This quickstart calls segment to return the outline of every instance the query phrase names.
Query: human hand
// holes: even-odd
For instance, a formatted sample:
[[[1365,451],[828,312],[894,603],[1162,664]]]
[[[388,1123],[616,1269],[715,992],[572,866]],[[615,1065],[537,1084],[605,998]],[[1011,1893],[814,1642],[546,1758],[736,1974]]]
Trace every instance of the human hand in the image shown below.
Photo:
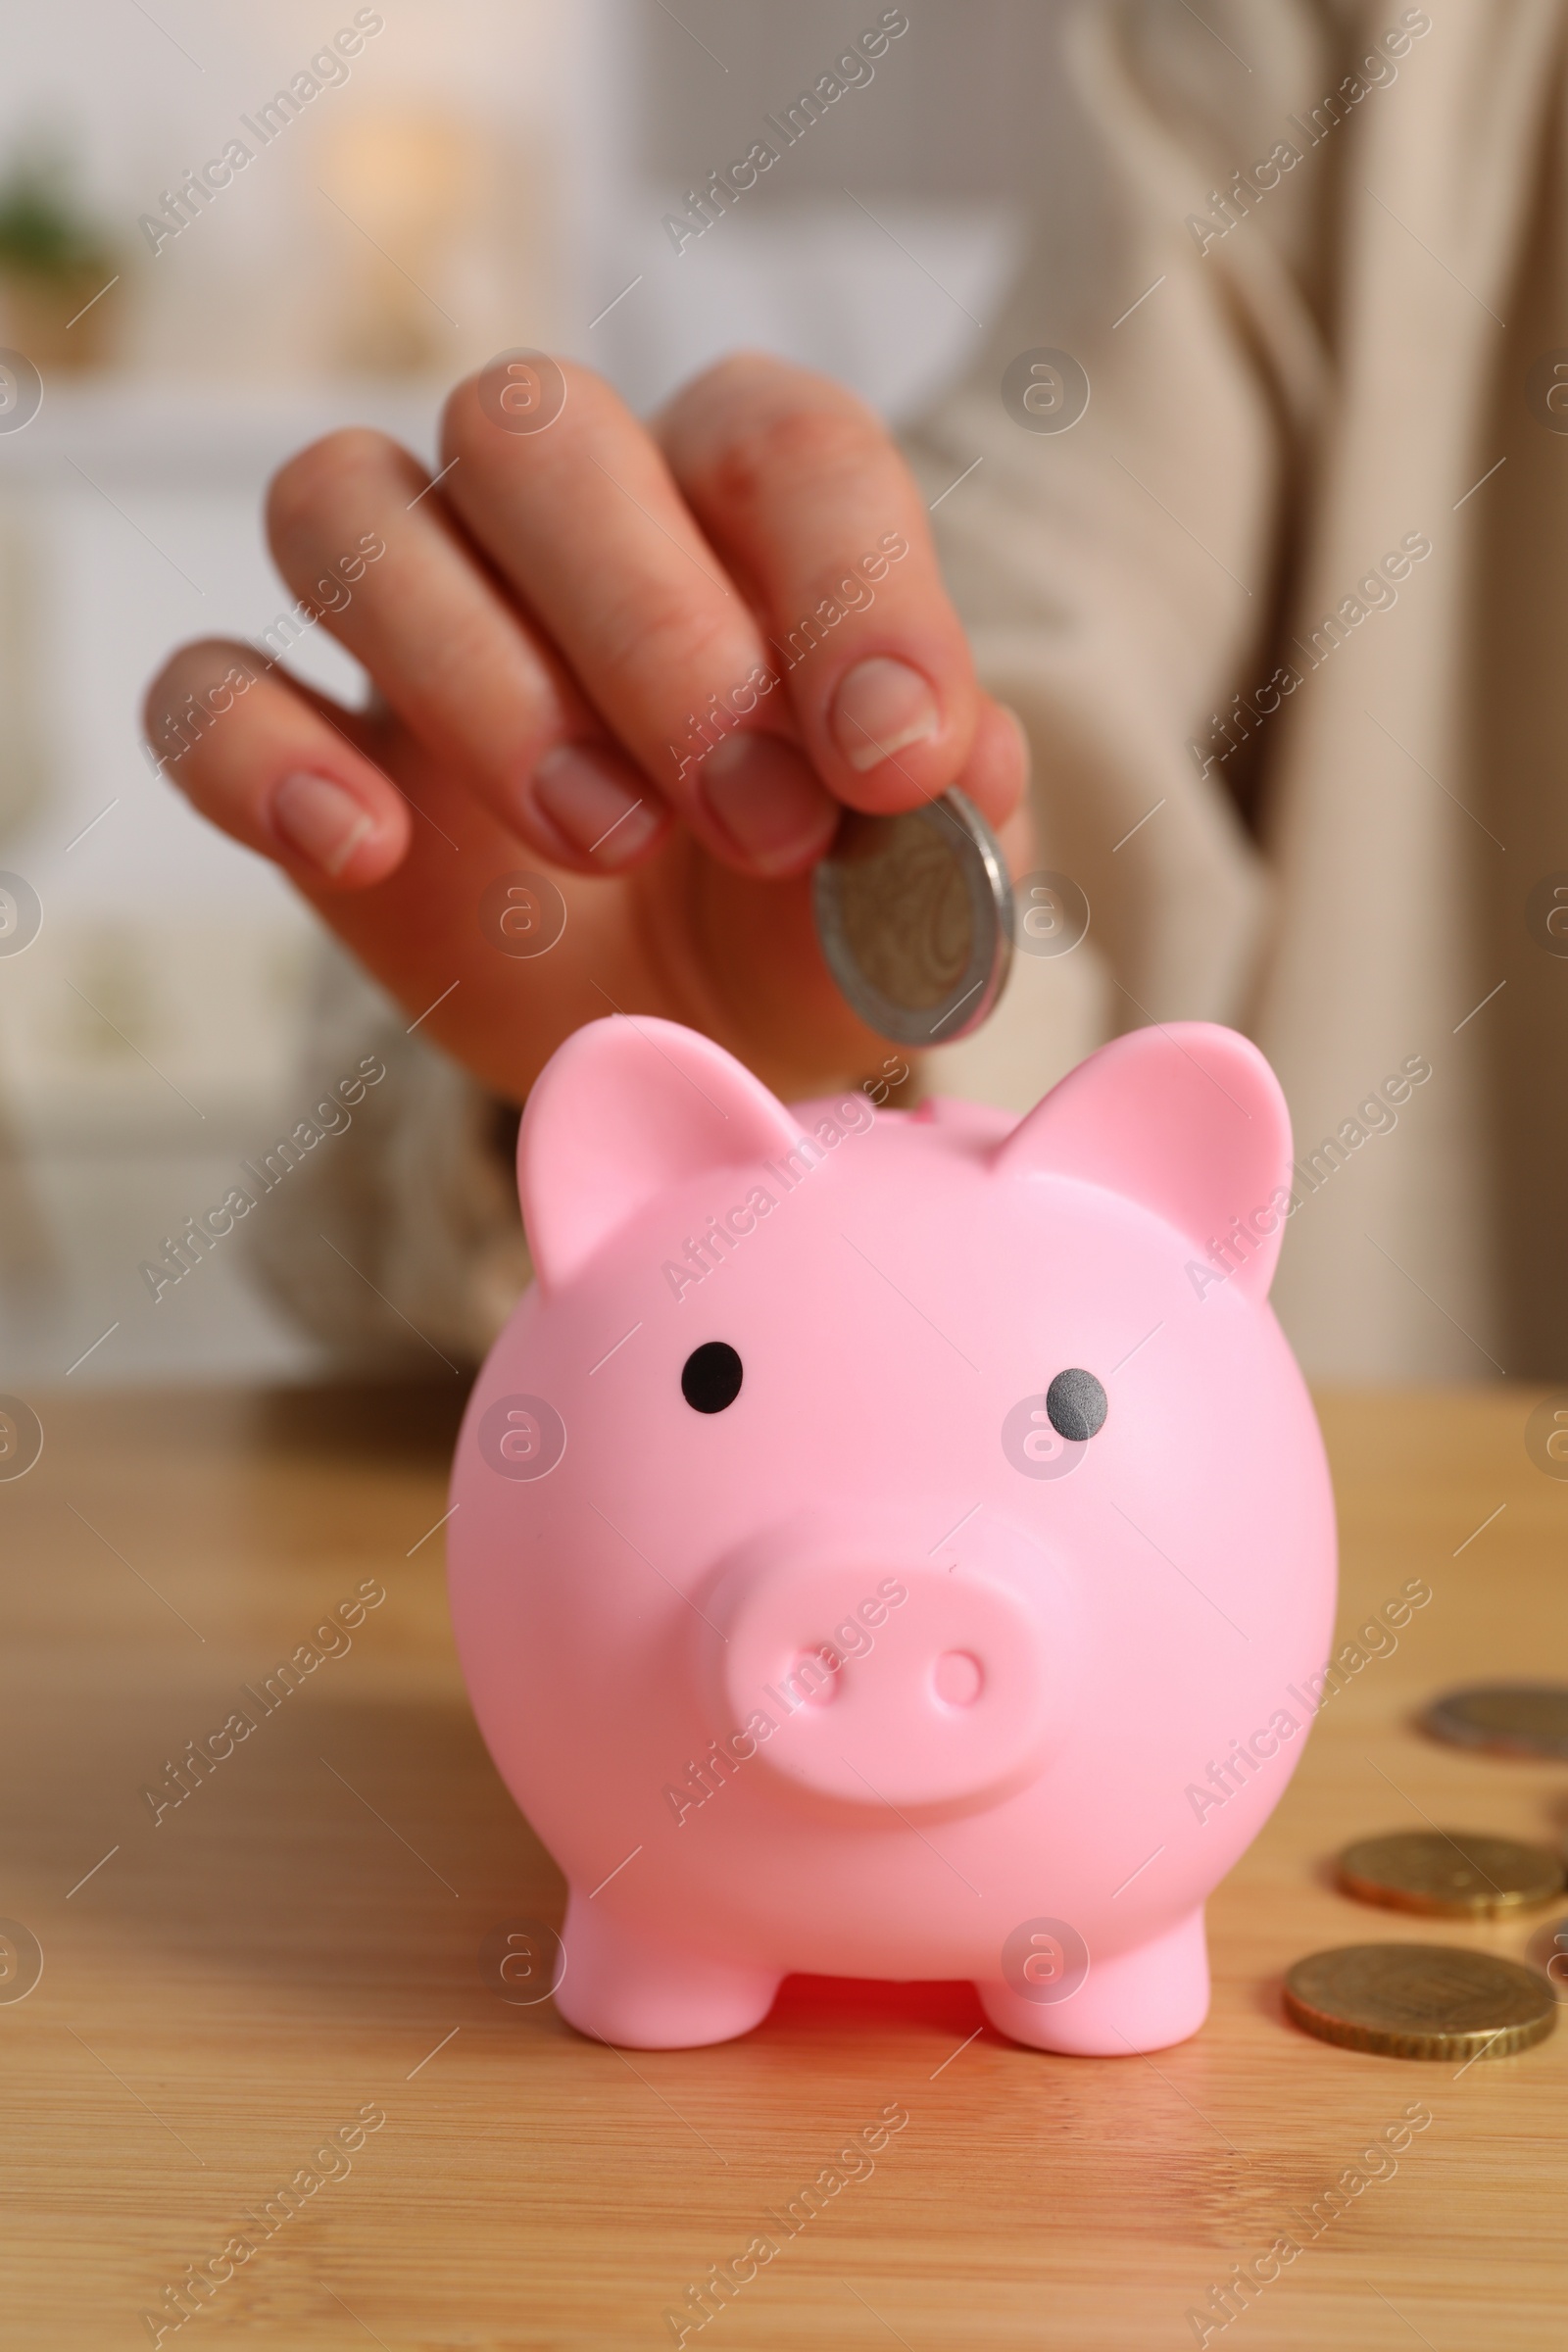
[[[270,485],[270,544],[306,620],[318,618],[369,673],[372,704],[351,712],[301,685],[252,648],[212,640],[180,649],[148,690],[148,736],[197,808],[240,842],[276,861],[338,936],[431,1034],[490,1086],[519,1102],[557,1045],[582,1022],[616,1009],[687,1021],[740,1055],[787,1100],[874,1068],[886,1050],[841,1001],[815,945],[809,872],[830,844],[843,807],[900,811],[957,785],[999,829],[1019,835],[1027,751],[1016,719],[978,689],[963,633],[941,583],[917,488],[879,420],[842,387],[782,362],[750,355],[726,360],[688,386],[646,427],[593,372],[564,365],[565,405],[543,430],[505,424],[500,365],[458,387],[446,406],[439,478],[379,432],[340,430],[294,457]],[[565,931],[546,955],[504,955],[481,906],[492,884],[526,867],[565,900]]]

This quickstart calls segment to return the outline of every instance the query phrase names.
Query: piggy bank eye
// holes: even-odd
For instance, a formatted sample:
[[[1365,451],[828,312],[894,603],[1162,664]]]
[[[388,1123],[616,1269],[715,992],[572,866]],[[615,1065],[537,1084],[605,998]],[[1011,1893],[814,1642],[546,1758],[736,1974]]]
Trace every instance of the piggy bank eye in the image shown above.
[[[732,1403],[740,1392],[743,1378],[743,1365],[738,1353],[729,1344],[714,1341],[699,1347],[687,1358],[681,1373],[681,1389],[686,1401],[697,1411],[708,1414],[719,1413]]]
[[[1086,1370],[1074,1368],[1061,1371],[1053,1379],[1047,1391],[1046,1403],[1049,1420],[1058,1435],[1071,1442],[1084,1443],[1093,1438],[1104,1422],[1107,1410],[1107,1398],[1102,1383]]]

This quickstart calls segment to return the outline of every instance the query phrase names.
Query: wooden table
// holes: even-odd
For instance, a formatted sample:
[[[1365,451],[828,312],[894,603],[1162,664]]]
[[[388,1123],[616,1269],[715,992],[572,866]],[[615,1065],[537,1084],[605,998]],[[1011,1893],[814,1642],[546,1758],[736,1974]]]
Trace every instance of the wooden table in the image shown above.
[[[1425,1930],[1334,1892],[1324,1862],[1350,1834],[1436,1821],[1548,1838],[1564,1828],[1568,1770],[1466,1756],[1411,1728],[1424,1695],[1480,1675],[1568,1675],[1568,1490],[1536,1470],[1521,1442],[1532,1396],[1505,1390],[1326,1402],[1343,1514],[1346,1631],[1417,1576],[1435,1597],[1322,1713],[1303,1765],[1266,1832],[1210,1906],[1215,2009],[1200,2036],[1151,2061],[1044,2058],[984,2032],[969,1988],[790,1981],[765,2027],[722,2049],[628,2057],[575,2037],[546,2005],[510,2006],[480,1981],[478,1950],[498,1924],[560,1910],[560,1881],[498,1783],[470,1720],[448,1635],[438,1533],[454,1400],[425,1395],[168,1395],[43,1401],[44,1457],[0,1494],[4,1588],[5,1913],[39,1939],[44,1973],[28,1997],[0,2004],[5,2092],[0,2333],[18,2347],[101,2352],[161,2337],[288,2347],[636,2347],[674,2340],[662,2313],[747,2243],[890,2102],[909,2123],[689,2344],[750,2348],[1177,2347],[1233,2265],[1261,2255],[1412,2101],[1434,2120],[1224,2334],[1249,2346],[1502,2352],[1568,2341],[1568,2031],[1520,2057],[1457,2068],[1365,2057],[1308,2040],[1281,2017],[1280,1971],[1313,1947]],[[144,1792],[273,1665],[367,1581],[388,1596],[182,1803],[155,1819]],[[177,2332],[165,2293],[292,2180],[298,2203]],[[1536,1923],[1441,1930],[1442,1938],[1521,1955]]]

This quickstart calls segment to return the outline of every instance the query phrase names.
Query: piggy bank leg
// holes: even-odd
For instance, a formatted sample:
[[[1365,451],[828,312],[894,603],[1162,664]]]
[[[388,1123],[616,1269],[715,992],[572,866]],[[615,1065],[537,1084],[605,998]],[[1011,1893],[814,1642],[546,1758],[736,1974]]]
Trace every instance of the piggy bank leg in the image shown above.
[[[975,1986],[988,2020],[1011,2039],[1033,2047],[1068,2054],[1123,2056],[1165,2047],[1191,2036],[1203,2023],[1209,2004],[1209,1976],[1201,1905],[1160,1936],[1102,1961],[1092,1960],[1088,1976],[1075,1991],[1062,2000],[1029,1999],[1003,1983],[980,1983]]]
[[[576,2031],[605,2042],[648,2049],[686,2047],[720,2042],[747,2033],[767,2017],[781,1980],[780,1974],[730,1964],[662,1942],[636,1924],[611,1914],[572,1888],[562,1933],[566,1966],[554,1997],[558,2011]]]

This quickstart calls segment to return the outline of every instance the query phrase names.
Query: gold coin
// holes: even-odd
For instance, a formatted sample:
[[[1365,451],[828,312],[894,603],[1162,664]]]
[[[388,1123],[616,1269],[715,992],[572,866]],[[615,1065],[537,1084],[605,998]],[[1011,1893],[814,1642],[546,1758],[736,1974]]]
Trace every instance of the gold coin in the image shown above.
[[[1506,2055],[1529,2047],[1552,2032],[1557,2012],[1552,1988],[1539,1974],[1491,1953],[1439,1945],[1393,1943],[1352,1945],[1315,1953],[1296,1963],[1285,1976],[1284,1998],[1288,2014],[1310,2034],[1343,2046],[1408,2059],[1456,2059]]]
[[[1501,1754],[1568,1758],[1568,1687],[1527,1684],[1467,1687],[1443,1694],[1429,1705],[1421,1721],[1430,1735],[1449,1742]]]
[[[1453,1916],[1485,1917],[1549,1902],[1563,1892],[1564,1865],[1550,1850],[1504,1838],[1458,1832],[1430,1831],[1397,1833],[1355,1841],[1341,1852],[1337,1866],[1341,1888],[1361,1900],[1407,1911]]]

